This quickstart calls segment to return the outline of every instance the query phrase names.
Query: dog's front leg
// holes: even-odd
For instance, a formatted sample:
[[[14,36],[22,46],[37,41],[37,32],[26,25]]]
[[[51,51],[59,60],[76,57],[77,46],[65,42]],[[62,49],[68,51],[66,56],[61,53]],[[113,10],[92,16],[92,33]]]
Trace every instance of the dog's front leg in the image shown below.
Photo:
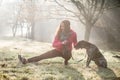
[[[89,57],[87,58],[86,67],[91,67],[89,65],[91,61],[91,58]]]

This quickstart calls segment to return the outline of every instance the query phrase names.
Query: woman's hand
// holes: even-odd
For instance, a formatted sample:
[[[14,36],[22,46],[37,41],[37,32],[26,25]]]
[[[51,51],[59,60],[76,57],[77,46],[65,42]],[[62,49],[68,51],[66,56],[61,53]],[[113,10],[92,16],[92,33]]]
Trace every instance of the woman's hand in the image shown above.
[[[68,43],[68,42],[69,41],[65,40],[61,43],[64,45]]]

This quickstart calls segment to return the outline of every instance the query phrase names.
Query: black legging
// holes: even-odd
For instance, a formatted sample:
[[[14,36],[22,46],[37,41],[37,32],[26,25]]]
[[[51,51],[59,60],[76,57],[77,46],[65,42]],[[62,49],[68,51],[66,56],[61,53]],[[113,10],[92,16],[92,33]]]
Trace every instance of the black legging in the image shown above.
[[[47,52],[45,52],[45,53],[38,56],[32,57],[33,58],[28,58],[27,61],[28,63],[33,62],[35,62],[45,59],[57,57],[63,57],[65,59],[64,64],[67,65],[68,63],[69,58],[70,59],[72,55],[71,56],[71,51],[67,51],[69,52],[62,54],[64,53],[60,52],[55,49],[54,49],[52,50],[51,50]],[[65,55],[63,54],[67,54],[68,55]]]

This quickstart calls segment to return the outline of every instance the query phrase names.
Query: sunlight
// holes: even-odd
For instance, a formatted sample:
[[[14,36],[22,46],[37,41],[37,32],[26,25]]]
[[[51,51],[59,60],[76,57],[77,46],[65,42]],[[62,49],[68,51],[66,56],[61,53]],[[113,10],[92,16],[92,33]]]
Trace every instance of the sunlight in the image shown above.
[[[119,46],[120,40],[120,5],[119,0],[0,0],[0,80],[58,80],[109,80],[107,79],[113,80],[120,79],[120,44]],[[77,49],[78,46],[81,49]]]

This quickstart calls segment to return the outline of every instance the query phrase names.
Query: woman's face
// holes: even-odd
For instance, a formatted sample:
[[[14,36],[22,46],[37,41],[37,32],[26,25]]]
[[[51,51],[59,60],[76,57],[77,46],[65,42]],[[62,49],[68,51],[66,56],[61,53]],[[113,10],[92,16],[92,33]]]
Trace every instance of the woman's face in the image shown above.
[[[65,30],[65,26],[64,23],[61,23],[60,26],[62,27],[60,27],[63,32]]]

